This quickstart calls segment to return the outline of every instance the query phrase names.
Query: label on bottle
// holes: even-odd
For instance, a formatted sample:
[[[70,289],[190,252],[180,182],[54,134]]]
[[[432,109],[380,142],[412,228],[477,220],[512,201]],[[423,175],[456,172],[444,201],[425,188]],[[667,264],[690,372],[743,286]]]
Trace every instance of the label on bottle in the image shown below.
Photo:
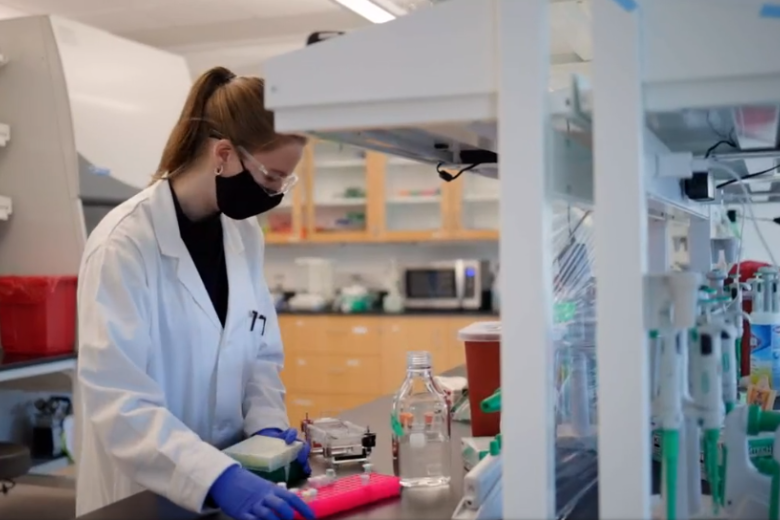
[[[750,378],[752,384],[776,389],[780,388],[780,326],[765,324],[751,324],[751,369]]]

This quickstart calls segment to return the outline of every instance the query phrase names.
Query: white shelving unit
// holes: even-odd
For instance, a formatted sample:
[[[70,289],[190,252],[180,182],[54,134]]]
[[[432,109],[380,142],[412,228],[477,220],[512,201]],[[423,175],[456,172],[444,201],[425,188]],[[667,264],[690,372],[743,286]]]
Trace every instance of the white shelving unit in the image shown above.
[[[670,266],[669,218],[689,219],[689,260],[694,269],[709,268],[709,206],[689,202],[682,194],[679,180],[719,137],[712,120],[733,121],[742,151],[758,147],[744,115],[760,106],[776,111],[780,99],[780,21],[758,0],[592,0],[594,65],[550,66],[549,3],[545,0],[450,0],[400,19],[324,42],[265,63],[269,100],[279,131],[306,132],[428,163],[468,164],[467,151],[497,152],[498,162],[474,170],[498,178],[501,266],[501,292],[503,321],[502,358],[504,461],[504,509],[517,519],[555,518],[553,446],[553,360],[551,344],[551,200],[574,200],[595,206],[596,260],[598,266],[599,462],[600,518],[641,520],[651,517],[649,393],[642,285],[645,273]],[[575,80],[568,89],[549,91],[564,75],[591,74],[593,88]],[[441,56],[458,58],[457,81],[452,81],[451,61]],[[312,82],[312,71],[325,68],[330,73]],[[441,38],[442,33],[469,37]]]
[[[441,201],[441,181],[430,164],[394,158],[387,160],[385,176],[385,204],[386,226],[388,231],[423,231],[438,230],[443,227],[440,205]]]
[[[347,196],[347,190],[360,190],[365,194],[367,189],[366,170],[366,163],[363,150],[347,145],[341,145],[328,142],[318,142],[314,145],[313,158],[314,176],[312,193],[315,209],[314,216],[316,225],[333,228],[337,220],[344,219],[350,213],[363,214],[363,226],[355,229],[359,231],[364,230],[367,201],[365,196]]]

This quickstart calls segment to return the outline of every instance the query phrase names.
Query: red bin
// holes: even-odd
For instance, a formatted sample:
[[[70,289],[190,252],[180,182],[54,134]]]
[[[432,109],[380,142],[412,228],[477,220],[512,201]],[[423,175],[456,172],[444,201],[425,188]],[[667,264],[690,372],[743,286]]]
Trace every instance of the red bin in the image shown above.
[[[484,413],[481,408],[482,401],[492,395],[501,385],[500,374],[501,322],[476,322],[459,331],[458,337],[465,343],[466,366],[471,416],[471,422],[472,436],[479,437],[496,436],[500,431],[500,413]]]
[[[73,276],[6,276],[0,278],[0,341],[2,348],[7,354],[27,355],[53,355],[74,352],[76,324],[76,301],[77,277]]]

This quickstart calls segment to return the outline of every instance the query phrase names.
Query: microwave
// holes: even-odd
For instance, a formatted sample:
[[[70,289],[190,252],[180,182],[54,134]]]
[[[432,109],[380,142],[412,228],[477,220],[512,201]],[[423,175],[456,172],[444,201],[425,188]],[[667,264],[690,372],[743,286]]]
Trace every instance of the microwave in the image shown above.
[[[406,266],[403,271],[403,283],[405,307],[409,309],[454,310],[460,309],[469,310],[479,310],[483,308],[491,287],[491,278],[490,262],[482,260],[462,260],[457,260],[433,262],[415,266]]]

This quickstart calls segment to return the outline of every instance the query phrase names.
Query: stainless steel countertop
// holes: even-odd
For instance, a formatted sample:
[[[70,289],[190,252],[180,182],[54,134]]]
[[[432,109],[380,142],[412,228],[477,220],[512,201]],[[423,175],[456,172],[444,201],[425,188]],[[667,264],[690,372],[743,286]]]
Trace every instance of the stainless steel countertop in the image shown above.
[[[462,495],[463,470],[460,455],[460,438],[470,435],[470,425],[453,422],[452,455],[453,478],[449,487],[442,489],[404,489],[401,498],[373,505],[334,517],[340,519],[444,520],[450,518]],[[215,520],[231,520],[218,512],[205,516],[185,511],[151,492],[144,492],[79,518],[78,520],[126,520],[130,518],[143,518],[147,520],[193,520],[199,518],[211,518]],[[377,433],[377,446],[372,456],[372,462],[377,473],[393,474],[389,418],[392,401],[391,397],[387,396],[343,414],[342,418],[363,426],[367,426]],[[598,519],[597,490],[595,486],[581,501],[579,506],[568,516],[568,520]],[[342,465],[338,470],[339,475],[362,472],[361,464]],[[314,474],[324,473],[325,465],[313,457],[312,466]],[[459,375],[463,373],[463,368],[452,371],[447,375]],[[527,468],[533,473],[534,468]]]

